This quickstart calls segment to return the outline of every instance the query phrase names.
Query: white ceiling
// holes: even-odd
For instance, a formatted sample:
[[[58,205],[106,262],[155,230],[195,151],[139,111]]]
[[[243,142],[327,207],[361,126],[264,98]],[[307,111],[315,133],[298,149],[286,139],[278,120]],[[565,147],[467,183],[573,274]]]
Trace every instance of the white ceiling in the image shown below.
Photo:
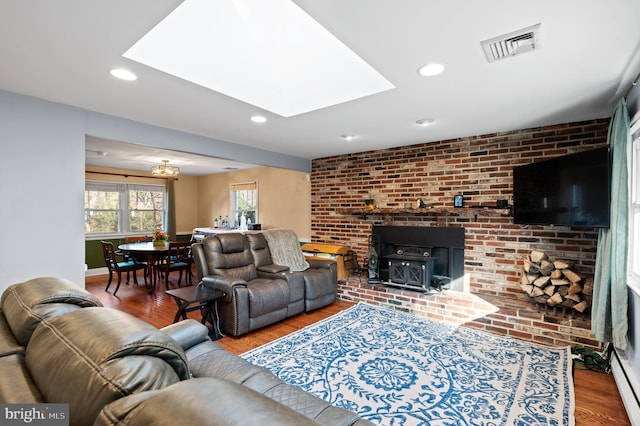
[[[121,57],[124,52],[182,1],[178,0],[122,0],[100,1],[74,0],[2,0],[0,7],[0,89],[36,97],[159,126],[308,159],[553,124],[607,117],[640,71],[640,2],[636,0],[603,1],[599,0],[484,1],[408,0],[295,0],[297,4],[392,83],[395,89],[308,113],[284,118]],[[122,142],[88,138],[87,163],[146,170],[161,157],[175,161],[173,152],[159,151],[147,153]],[[490,63],[485,58],[480,41],[540,23],[540,47],[535,51]],[[431,78],[420,77],[416,71],[421,65],[435,61],[447,63],[444,74]],[[136,82],[124,82],[109,76],[110,68],[126,67],[139,76]],[[211,169],[190,169],[187,163],[180,165],[183,173],[200,175]],[[254,114],[266,115],[268,122],[257,126],[248,120]],[[433,118],[436,124],[426,127],[415,126],[416,119]],[[339,137],[344,134],[359,135],[349,142]],[[204,167],[213,167],[216,160],[206,157]],[[198,156],[181,155],[197,164]],[[120,162],[135,157],[134,166]],[[219,168],[244,165],[220,163]],[[91,151],[107,151],[106,157]]]

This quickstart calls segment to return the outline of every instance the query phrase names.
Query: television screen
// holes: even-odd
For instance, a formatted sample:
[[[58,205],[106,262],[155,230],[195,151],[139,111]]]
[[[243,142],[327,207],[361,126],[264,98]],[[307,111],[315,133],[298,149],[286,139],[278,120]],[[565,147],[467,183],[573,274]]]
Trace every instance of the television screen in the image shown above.
[[[609,227],[610,213],[610,159],[608,146],[515,167],[513,171],[514,223],[579,227]]]

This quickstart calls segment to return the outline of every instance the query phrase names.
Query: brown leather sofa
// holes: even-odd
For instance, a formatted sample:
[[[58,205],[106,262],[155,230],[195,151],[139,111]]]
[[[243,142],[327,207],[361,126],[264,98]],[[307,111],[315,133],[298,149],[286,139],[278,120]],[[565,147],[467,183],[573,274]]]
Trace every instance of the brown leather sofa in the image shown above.
[[[290,271],[289,267],[273,263],[267,243],[262,233],[223,233],[206,237],[199,243],[194,243],[192,248],[198,279],[202,283],[225,292],[227,296],[217,302],[221,329],[227,334],[238,336],[277,322],[294,315],[328,305],[336,300],[337,290],[337,266],[334,260],[314,261],[306,271]]]
[[[272,425],[372,425],[352,412],[333,406],[314,396],[282,382],[270,372],[224,350],[209,339],[207,327],[192,319],[173,324],[160,330],[139,319],[114,309],[102,307],[89,293],[67,281],[53,278],[43,278],[12,285],[3,294],[0,300],[0,372],[0,403],[69,403],[69,425],[160,425],[193,424],[228,425],[249,424]]]

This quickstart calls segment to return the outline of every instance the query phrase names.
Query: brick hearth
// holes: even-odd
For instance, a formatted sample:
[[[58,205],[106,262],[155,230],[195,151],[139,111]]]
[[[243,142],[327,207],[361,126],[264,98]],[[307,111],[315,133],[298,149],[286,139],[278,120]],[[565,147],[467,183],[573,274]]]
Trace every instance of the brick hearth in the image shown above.
[[[425,294],[415,291],[399,289],[377,284],[373,285],[366,283],[366,278],[352,277],[338,284],[338,295],[340,299],[356,303],[362,302],[406,312],[410,314],[456,325],[462,325],[501,335],[541,344],[555,346],[587,346],[600,349],[600,344],[592,338],[590,330],[590,318],[586,315],[571,313],[564,314],[561,309],[540,309],[529,302],[487,295],[480,296],[466,292],[446,290],[432,294]]]

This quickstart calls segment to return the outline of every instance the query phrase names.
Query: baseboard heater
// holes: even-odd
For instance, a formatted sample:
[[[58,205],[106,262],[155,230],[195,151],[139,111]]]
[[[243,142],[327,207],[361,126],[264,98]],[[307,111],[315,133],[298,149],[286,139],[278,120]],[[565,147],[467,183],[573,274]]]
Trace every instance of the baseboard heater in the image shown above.
[[[640,384],[633,373],[630,363],[623,355],[618,354],[617,350],[614,350],[611,359],[611,369],[630,421],[633,426],[640,426]]]

